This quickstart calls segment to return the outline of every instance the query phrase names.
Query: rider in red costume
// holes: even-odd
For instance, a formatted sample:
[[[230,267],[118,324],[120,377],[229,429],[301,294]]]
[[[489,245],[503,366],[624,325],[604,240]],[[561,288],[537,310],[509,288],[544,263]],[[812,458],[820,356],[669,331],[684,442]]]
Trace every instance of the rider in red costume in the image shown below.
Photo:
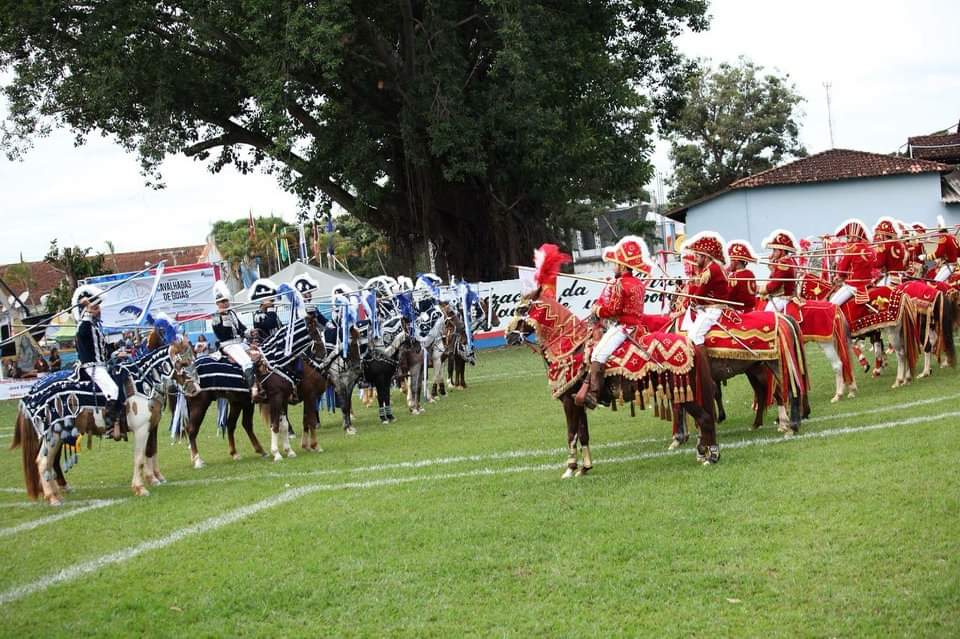
[[[614,264],[614,280],[607,284],[600,296],[593,306],[592,313],[597,319],[614,321],[594,347],[591,356],[590,370],[587,382],[575,398],[576,403],[592,408],[596,406],[598,390],[602,383],[603,369],[611,354],[631,335],[635,334],[638,326],[642,325],[644,310],[646,283],[633,273],[649,274],[650,266],[647,260],[648,252],[645,242],[637,236],[626,236],[619,241],[616,246],[604,249],[603,260]]]
[[[888,217],[881,217],[874,228],[873,238],[875,243],[876,257],[876,267],[880,269],[883,275],[878,284],[882,286],[894,286],[900,283],[903,273],[907,270],[908,254],[906,246],[901,240],[896,220]]]
[[[868,243],[864,224],[858,220],[850,219],[839,226],[835,234],[839,238],[846,238],[847,244],[836,268],[837,281],[840,285],[837,291],[830,297],[830,302],[838,306],[843,304],[858,295],[865,296],[868,286],[873,282],[873,272],[876,267],[876,254]]]
[[[690,301],[696,308],[696,318],[689,322],[685,321],[683,327],[694,344],[702,345],[709,330],[719,319],[730,297],[729,283],[723,266],[726,261],[723,239],[717,234],[704,231],[690,238],[683,246],[683,252],[695,254],[697,261],[698,273],[688,287],[687,292],[692,295],[705,298],[711,298],[715,301],[699,300]]]
[[[730,263],[728,271],[729,275],[728,281],[730,285],[729,298],[732,302],[739,303],[738,310],[745,312],[753,311],[757,304],[757,286],[754,273],[748,267],[748,263],[756,263],[757,259],[750,243],[744,240],[733,240],[727,244],[727,252]]]
[[[770,270],[770,280],[761,291],[761,298],[770,298],[763,310],[767,311],[786,312],[787,303],[795,296],[797,274],[796,263],[794,255],[798,249],[798,242],[790,231],[783,229],[777,229],[763,240],[762,248],[772,250],[769,259],[771,263]]]

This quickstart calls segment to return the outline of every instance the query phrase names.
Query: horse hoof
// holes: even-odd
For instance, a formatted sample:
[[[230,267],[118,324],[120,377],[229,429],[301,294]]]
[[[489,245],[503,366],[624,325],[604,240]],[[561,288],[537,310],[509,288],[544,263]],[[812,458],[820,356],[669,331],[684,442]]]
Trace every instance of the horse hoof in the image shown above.
[[[851,390],[847,395],[847,398],[854,399],[852,398],[856,398],[857,394],[856,391]]]
[[[73,491],[73,489],[71,485],[67,484],[64,485],[60,487],[61,492],[68,493],[74,492]]]
[[[930,376],[932,372],[928,371],[924,371],[917,375],[917,379],[922,379]]]
[[[160,479],[155,476],[152,476],[148,478],[149,483],[153,486],[157,486],[162,484],[163,483]]]
[[[587,475],[592,468],[593,467],[582,467],[576,471],[574,475],[578,477]]]
[[[150,492],[143,486],[133,486],[132,489],[135,496],[142,497],[146,497],[150,495]]]
[[[575,476],[575,469],[569,468],[567,468],[564,472],[561,477],[561,479],[568,479]]]
[[[233,453],[231,456],[231,458],[235,461],[240,461],[241,459],[241,455],[238,453]]]
[[[835,403],[839,402],[842,398],[842,393],[837,393],[832,397],[830,401],[831,403]]]
[[[296,453],[291,449],[286,452],[286,457],[289,459],[296,458]]]
[[[785,434],[791,431],[791,428],[787,425],[781,424],[779,425],[778,426],[778,431]]]
[[[193,462],[193,465],[194,469],[198,470],[204,468],[205,464],[201,458],[197,457]]]
[[[386,425],[388,425],[390,423],[389,420],[383,419],[385,420],[381,420],[381,424]]]
[[[279,451],[273,454],[273,461],[276,462],[282,461],[283,457]]]
[[[795,434],[792,430],[788,428],[788,429],[780,432],[783,432],[784,439],[788,439],[792,438]]]
[[[668,450],[673,450],[678,449],[681,445],[680,441],[676,438],[672,439],[668,447]]]
[[[58,507],[63,505],[63,500],[57,496],[51,495],[46,498],[49,506]]]
[[[345,434],[350,435],[356,435],[357,433],[356,429],[354,427],[350,426],[345,429]]]

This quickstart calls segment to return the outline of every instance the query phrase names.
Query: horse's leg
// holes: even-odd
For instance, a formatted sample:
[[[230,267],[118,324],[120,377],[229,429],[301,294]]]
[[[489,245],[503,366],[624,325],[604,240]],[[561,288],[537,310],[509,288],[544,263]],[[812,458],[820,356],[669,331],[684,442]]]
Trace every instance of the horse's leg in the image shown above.
[[[188,437],[190,445],[191,460],[192,464],[195,469],[200,469],[204,467],[204,463],[199,454],[197,443],[197,437],[205,415],[208,408],[212,400],[212,394],[205,392],[196,397],[192,406],[190,398],[188,401]]]
[[[456,388],[455,356],[456,355],[450,354],[447,358],[447,372],[446,383],[452,388]]]
[[[62,492],[70,492],[71,490],[68,484],[61,466],[62,454],[62,446],[57,446],[53,459],[52,466],[58,488]]]
[[[882,340],[878,334],[871,340],[875,358],[874,368],[872,374],[875,378],[880,376],[882,368],[884,364],[883,355],[883,347]]]
[[[841,399],[846,391],[846,386],[843,379],[843,369],[841,360],[832,342],[820,342],[823,352],[835,374],[835,395],[830,399],[831,403],[836,403]]]
[[[235,416],[239,416],[240,422],[256,454],[264,458],[269,456],[268,452],[265,450],[257,437],[254,428],[254,404],[244,392],[242,398],[230,399],[230,412]]]
[[[58,506],[62,505],[63,501],[55,481],[50,481],[55,477],[52,467],[57,450],[52,449],[44,440],[40,445],[36,458],[36,467],[44,498],[51,506]],[[35,435],[31,429],[29,436],[34,437]],[[55,448],[59,450],[59,442]]]
[[[134,439],[133,471],[131,487],[135,496],[148,496],[149,492],[144,484],[144,473],[146,461],[146,450],[150,427],[150,421],[149,408],[144,401],[138,397],[134,397],[128,400],[127,415],[127,425],[133,431]]]
[[[566,468],[561,479],[566,479],[574,476],[578,469],[577,458],[577,443],[579,424],[579,420],[575,412],[576,405],[573,399],[574,395],[568,391],[562,398],[567,427],[567,439],[568,455],[566,464]]]
[[[672,435],[670,444],[668,446],[668,450],[673,450],[678,448],[688,440],[688,434],[686,430],[685,408],[681,407],[675,410],[672,415]],[[718,399],[718,406],[721,405]]]
[[[592,470],[592,458],[589,446],[589,436],[587,410],[582,406],[577,406],[574,402],[574,416],[577,421],[577,437],[579,441],[582,460],[582,464],[579,470],[575,471],[577,476],[581,476],[585,475]]]
[[[391,402],[391,392],[392,380],[395,372],[395,368],[390,374],[385,374],[380,383],[380,387],[379,391],[382,395],[385,412],[388,422],[392,423],[396,419],[393,414]]]
[[[438,392],[440,396],[446,396],[446,386],[444,381],[442,368],[443,366],[443,351],[438,348],[434,357],[435,363],[435,381],[438,387]]]
[[[716,422],[713,415],[695,402],[686,402],[683,407],[692,416],[696,423],[699,431],[696,453],[697,461],[705,465],[711,465],[717,463],[721,457],[716,435]],[[712,399],[704,398],[708,401]]]
[[[346,434],[351,435],[355,435],[357,430],[353,427],[351,414],[352,410],[352,387],[348,387],[344,382],[338,389],[338,394],[341,400],[341,407],[343,418],[343,427]]]
[[[287,413],[286,406],[282,406],[281,409],[279,419],[279,424],[280,430],[278,434],[280,439],[281,449],[287,458],[295,458],[296,455],[290,443],[290,437],[291,425]]]
[[[234,402],[228,401],[228,408],[226,426],[228,445],[228,455],[235,461],[239,461],[241,457],[237,450],[235,438],[235,433],[237,422],[240,416]],[[218,402],[218,410],[219,408],[219,400]]]
[[[146,459],[145,470],[146,468],[146,479],[153,485],[159,485],[167,481],[160,471],[158,461],[158,431],[161,415],[161,406],[159,402],[150,401],[151,413],[151,417],[145,451]]]
[[[717,423],[722,423],[726,418],[722,395],[722,384],[718,382],[715,387],[715,399],[717,411]]]
[[[750,369],[746,369],[745,373],[752,388],[754,393],[755,409],[755,416],[754,421],[751,426],[754,429],[758,429],[763,426],[769,392],[769,388],[768,384],[773,382],[768,376],[768,370],[762,365],[760,370],[756,372]]]

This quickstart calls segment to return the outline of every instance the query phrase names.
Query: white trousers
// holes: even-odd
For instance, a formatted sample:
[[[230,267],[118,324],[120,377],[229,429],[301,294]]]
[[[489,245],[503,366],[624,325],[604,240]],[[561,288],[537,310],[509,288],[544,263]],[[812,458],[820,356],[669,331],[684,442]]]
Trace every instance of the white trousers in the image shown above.
[[[252,368],[253,364],[251,359],[241,343],[235,343],[233,344],[221,346],[224,352],[225,352],[244,370]]]
[[[950,276],[953,273],[954,267],[952,264],[943,264],[938,271],[934,279],[938,282],[945,282]]]
[[[712,307],[714,308],[704,308],[698,310],[696,319],[693,322],[688,333],[688,337],[693,341],[695,345],[701,345],[704,343],[706,334],[718,320],[722,314],[723,308]]]
[[[105,366],[101,365],[87,365],[85,368],[87,373],[103,394],[107,400],[117,400],[119,396],[119,389],[116,383],[109,374]]]
[[[625,327],[618,325],[614,325],[607,329],[602,337],[594,347],[591,356],[591,362],[605,363],[611,355],[626,339]]]
[[[789,298],[782,296],[776,296],[769,298],[764,310],[768,312],[776,312],[785,313]]]
[[[841,286],[841,288],[834,293],[829,300],[832,304],[839,306],[853,298],[856,293],[856,289],[849,285],[845,284]]]

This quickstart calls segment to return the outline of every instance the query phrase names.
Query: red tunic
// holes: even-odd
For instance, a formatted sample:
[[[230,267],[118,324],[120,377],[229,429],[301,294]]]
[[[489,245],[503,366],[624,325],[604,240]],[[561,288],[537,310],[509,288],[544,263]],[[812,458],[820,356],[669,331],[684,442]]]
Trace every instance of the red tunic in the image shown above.
[[[757,289],[754,272],[747,268],[743,268],[733,273],[731,276],[729,295],[729,299],[740,304],[736,309],[744,312],[753,311],[757,304]]]
[[[908,265],[909,255],[904,243],[899,241],[880,244],[877,248],[876,267],[888,273],[905,271]]]
[[[789,256],[782,256],[775,264],[771,266],[770,276],[771,280],[765,286],[764,293],[769,296],[776,296],[791,297],[795,295],[796,287],[797,270],[793,258]],[[779,281],[781,280],[791,280],[789,281]]]
[[[730,299],[729,284],[725,273],[722,267],[716,262],[710,261],[706,267],[700,272],[695,281],[690,283],[689,290],[690,294],[699,296],[712,298],[725,301]],[[709,305],[719,303],[701,300],[702,303]]]
[[[643,323],[646,283],[629,273],[623,273],[615,281],[608,283],[594,306],[596,317],[613,319],[622,325],[637,326]]]
[[[936,259],[942,259],[948,263],[955,263],[960,257],[960,247],[956,238],[953,234],[941,234],[938,239],[938,243],[933,256]]]
[[[876,254],[870,246],[862,242],[857,242],[847,246],[837,266],[838,275],[844,279],[846,283],[859,291],[864,292],[869,284],[873,281],[873,271],[876,265]]]

